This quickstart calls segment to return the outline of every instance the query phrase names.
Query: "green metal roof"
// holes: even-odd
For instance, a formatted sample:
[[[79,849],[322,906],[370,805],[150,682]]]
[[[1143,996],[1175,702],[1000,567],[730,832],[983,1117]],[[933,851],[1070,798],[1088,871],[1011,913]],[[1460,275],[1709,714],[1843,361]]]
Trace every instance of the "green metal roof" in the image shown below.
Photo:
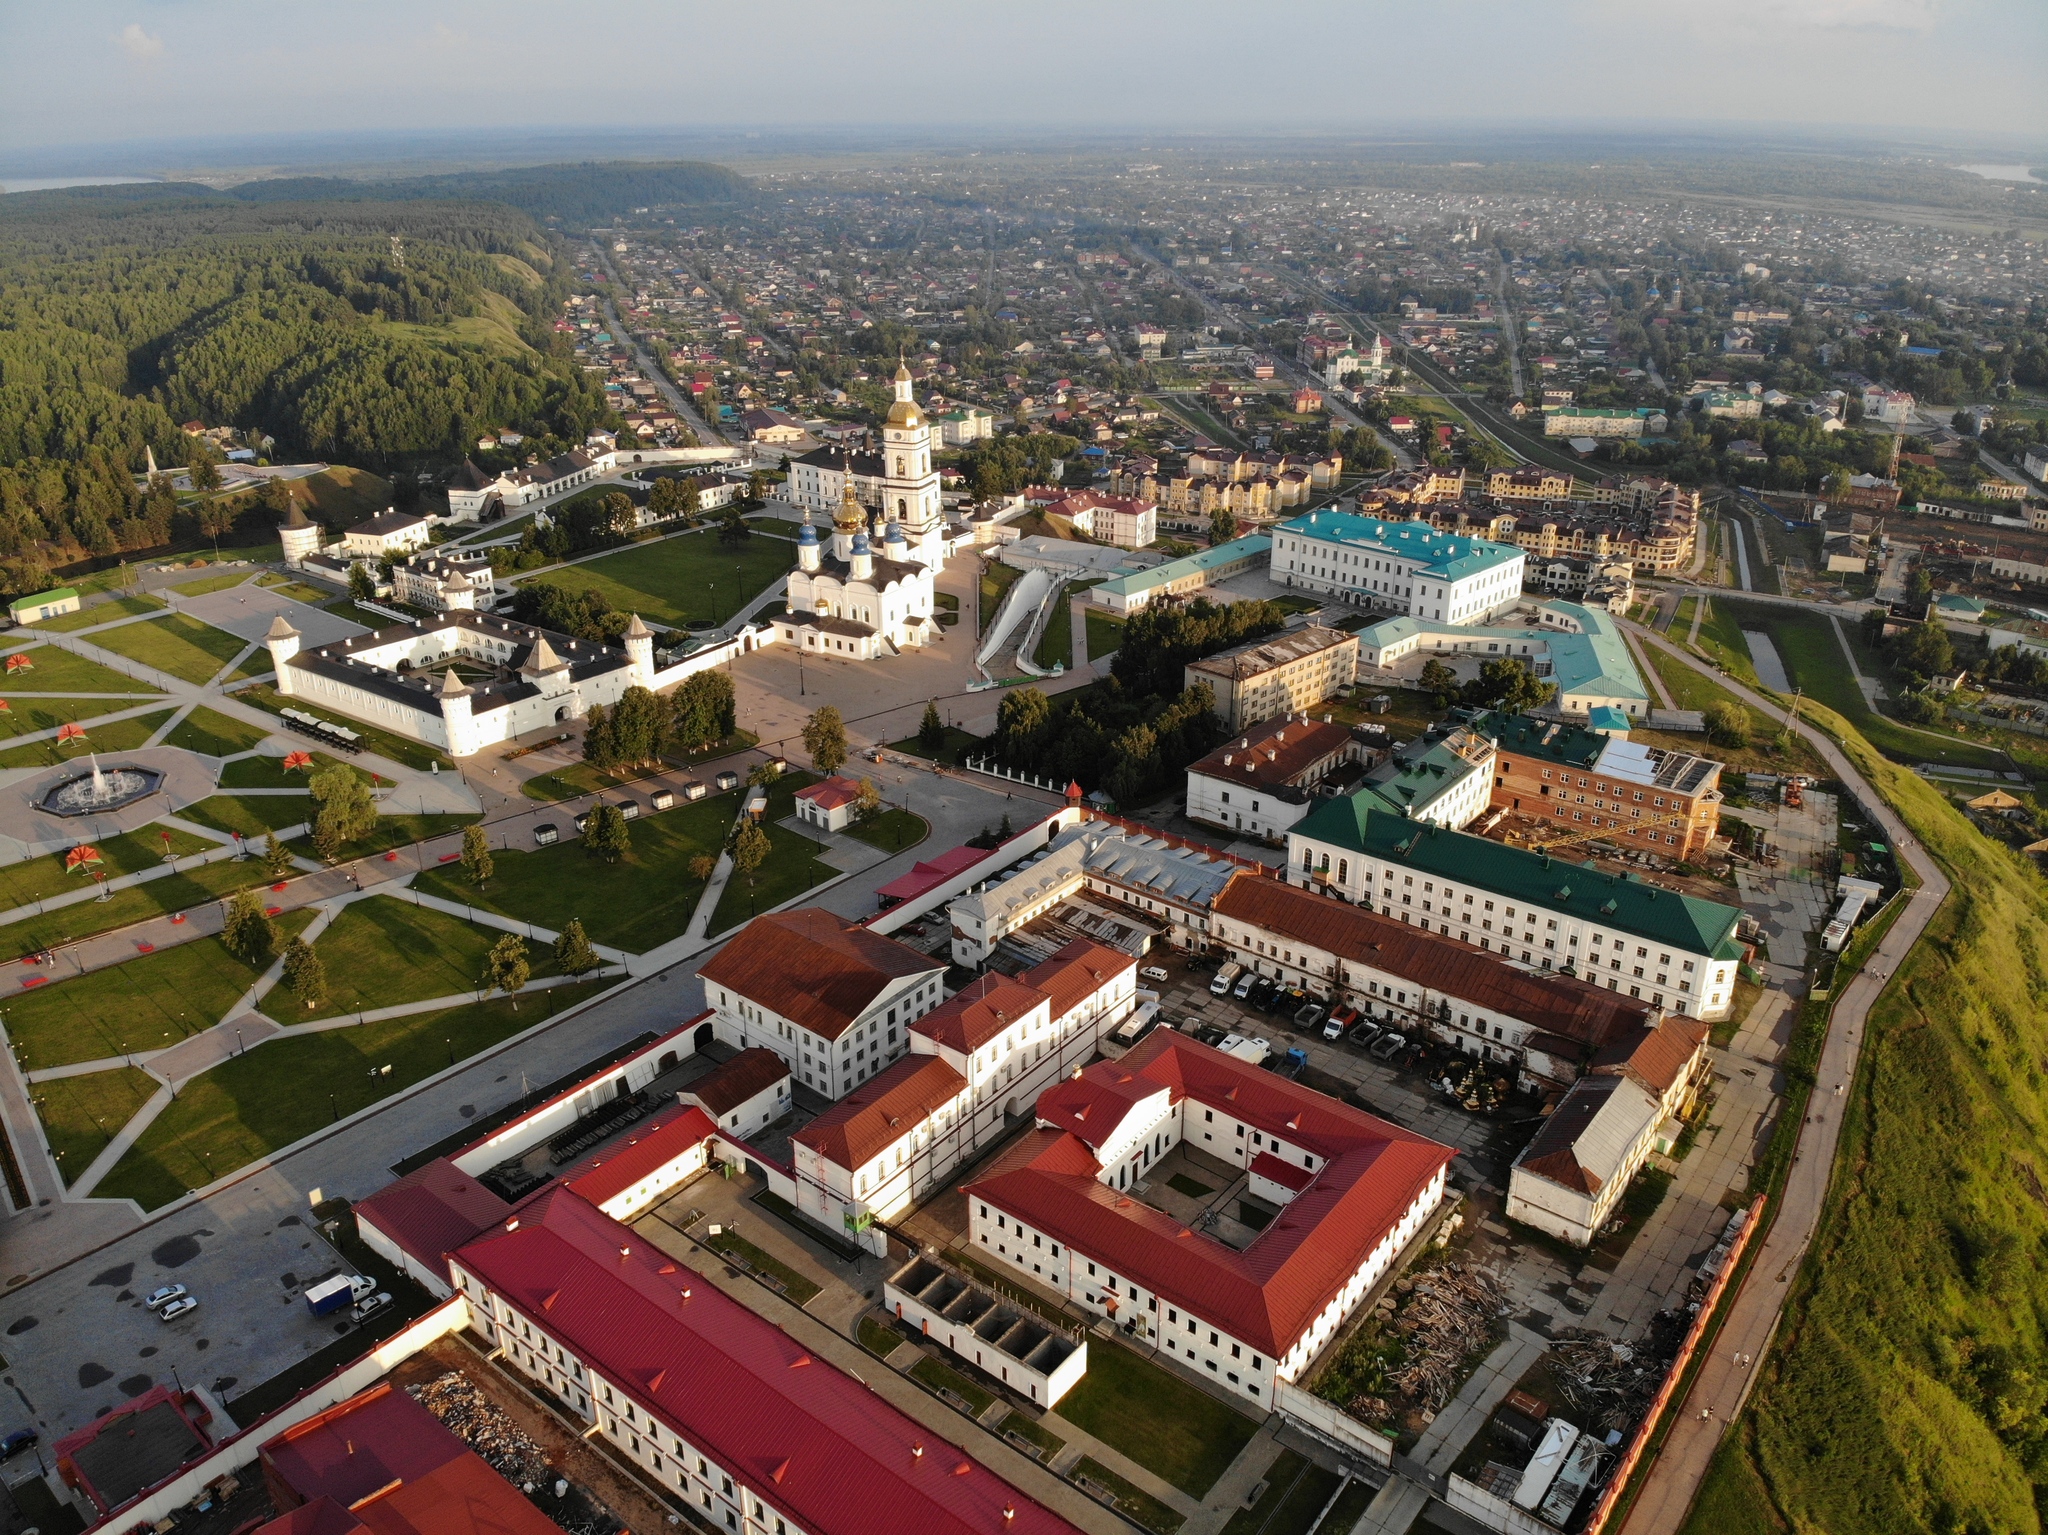
[[[1291,834],[1473,885],[1573,918],[1718,958],[1721,945],[1732,941],[1740,910],[1650,884],[1636,876],[1615,874],[1460,832],[1430,826],[1390,813],[1363,794],[1323,802],[1292,829]]]
[[[66,587],[49,590],[36,595],[19,598],[10,603],[10,611],[46,605],[51,603],[78,599],[78,592],[74,589]]]
[[[1186,557],[1161,564],[1153,568],[1102,583],[1099,592],[1126,596],[1155,588],[1188,576],[1209,571],[1248,558],[1270,553],[1271,535],[1260,533],[1236,539]]]

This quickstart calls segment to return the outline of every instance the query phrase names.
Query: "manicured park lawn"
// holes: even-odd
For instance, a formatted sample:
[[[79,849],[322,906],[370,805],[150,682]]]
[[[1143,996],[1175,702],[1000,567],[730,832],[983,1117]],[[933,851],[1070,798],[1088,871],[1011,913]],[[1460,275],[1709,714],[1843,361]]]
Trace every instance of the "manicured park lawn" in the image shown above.
[[[89,900],[52,909],[41,915],[18,920],[0,928],[0,955],[24,955],[48,948],[58,948],[77,939],[216,900],[242,888],[266,882],[263,870],[255,860],[223,860],[208,864],[189,863],[185,869],[117,891],[104,901]],[[45,893],[55,894],[82,884],[85,876],[74,876],[71,885],[57,886]]]
[[[684,932],[703,887],[687,870],[694,855],[719,853],[740,805],[737,790],[644,816],[629,823],[631,850],[614,865],[587,851],[565,814],[560,826],[563,840],[551,847],[494,851],[495,873],[487,888],[477,891],[458,864],[426,870],[413,883],[422,893],[464,903],[559,932],[571,917],[580,917],[591,940],[631,952],[642,952]]]
[[[1072,615],[1071,598],[1100,583],[1100,578],[1087,580],[1070,582],[1062,589],[1033,654],[1033,660],[1041,667],[1049,668],[1056,664],[1072,668]]]
[[[388,896],[353,902],[315,941],[315,949],[325,964],[330,994],[325,1002],[309,1011],[282,985],[267,994],[263,1010],[283,1024],[480,991],[487,953],[503,931],[475,926],[455,917]],[[528,956],[534,977],[555,973],[551,949],[545,944],[529,943]]]
[[[74,1183],[124,1125],[160,1088],[160,1084],[140,1068],[118,1067],[111,1070],[34,1084],[29,1087],[65,1185]]]
[[[341,764],[343,760],[321,752],[312,752],[313,766],[311,771],[301,768],[285,771],[282,758],[265,755],[242,757],[225,765],[217,779],[221,790],[264,788],[307,788],[313,776]],[[370,775],[366,769],[353,768],[363,781],[368,782]],[[293,750],[303,750],[296,738],[288,738]]]
[[[1258,1424],[1201,1390],[1117,1344],[1091,1339],[1088,1372],[1058,1404],[1058,1414],[1194,1497],[1201,1498],[1256,1433]]]
[[[600,770],[586,763],[576,762],[526,780],[520,787],[529,798],[553,802],[630,783],[649,769],[637,768],[616,772]],[[667,763],[688,765],[713,760],[745,750],[757,744],[759,739],[753,732],[737,731],[721,741],[696,752],[669,756]]]
[[[156,620],[131,624],[96,635],[91,642],[173,676],[195,683],[207,683],[246,648],[246,641],[181,612]]]
[[[921,817],[907,810],[887,808],[869,820],[849,826],[847,834],[881,849],[892,852],[916,846],[930,834],[929,824]]]
[[[1119,1511],[1144,1528],[1154,1531],[1159,1535],[1174,1535],[1184,1524],[1184,1517],[1160,1500],[1145,1492],[1092,1457],[1083,1456],[1069,1473],[1076,1478],[1083,1478],[1112,1496]]]
[[[910,1371],[912,1375],[936,1391],[948,1391],[965,1401],[976,1416],[988,1409],[995,1399],[993,1394],[935,1358],[927,1356],[919,1361]]]
[[[106,602],[86,605],[76,611],[37,623],[33,627],[43,631],[73,632],[133,615],[162,611],[165,603],[148,595],[134,594],[115,597]]]
[[[947,726],[942,744],[936,752],[927,751],[915,735],[889,744],[889,749],[906,754],[955,765],[959,764],[963,751],[981,746],[981,738],[957,727]]]
[[[276,714],[286,707],[351,729],[362,737],[368,750],[400,764],[424,771],[436,766],[445,770],[452,766],[450,759],[436,749],[421,742],[392,734],[362,721],[310,705],[298,698],[286,699],[270,683],[256,683],[235,690],[233,696],[240,701]]]
[[[576,593],[595,588],[618,610],[639,612],[650,623],[679,628],[691,619],[726,622],[738,607],[793,567],[795,549],[790,541],[758,534],[737,548],[720,543],[715,532],[707,529],[637,546],[589,562],[532,578]]]
[[[201,577],[177,584],[171,589],[185,596],[197,596],[240,585],[249,579],[253,572],[245,568]]]
[[[202,706],[195,709],[168,734],[164,744],[218,757],[225,757],[253,749],[272,732],[263,726],[227,716]]]
[[[309,822],[318,809],[308,793],[238,796],[229,794],[218,794],[183,808],[178,813],[183,819],[229,833],[238,833],[245,838],[261,838],[274,831]]]
[[[88,739],[68,741],[60,748],[54,739],[28,743],[0,752],[0,768],[40,767],[85,762],[90,752],[106,753],[140,748],[170,718],[173,711],[165,710],[138,717],[88,726]]]
[[[186,1191],[297,1140],[343,1116],[358,1111],[528,1029],[612,983],[593,982],[510,999],[503,998],[390,1020],[275,1039],[221,1064],[188,1084],[96,1191],[107,1197],[131,1197],[152,1210],[183,1195]]]
[[[1120,648],[1125,627],[1125,622],[1091,610],[1086,615],[1086,640],[1088,657],[1091,661],[1105,658]]]
[[[771,853],[751,878],[735,873],[728,881],[706,931],[712,936],[737,926],[837,876],[839,871],[815,857],[823,849],[819,843],[780,824],[794,813],[794,795],[798,789],[817,780],[815,774],[787,773],[770,789],[769,806],[761,821],[771,844]]]
[[[460,832],[466,826],[480,819],[478,815],[476,814],[380,815],[375,828],[365,837],[346,845],[337,862],[347,862],[391,850],[428,842]]]
[[[152,694],[158,690],[146,683],[52,644],[13,649],[9,654],[26,654],[32,664],[26,669],[0,673],[0,690],[45,693],[93,693]]]
[[[90,844],[102,854],[98,870],[110,879],[156,866],[164,860],[166,849],[164,835],[168,831],[170,855],[181,857],[209,850],[212,845],[183,831],[155,827],[97,840]],[[63,854],[50,854],[0,867],[0,912],[87,887],[90,881],[90,872],[66,870]]]
[[[332,589],[317,587],[307,583],[272,573],[258,577],[257,585],[277,591],[285,596],[310,605],[319,606],[333,600],[336,594]]]
[[[12,699],[6,712],[0,714],[0,740],[53,730],[61,724],[73,721],[88,721],[109,713],[136,708],[140,701],[132,697],[116,698]]]
[[[220,1021],[261,972],[229,952],[218,938],[205,938],[16,995],[5,1008],[5,1024],[27,1070],[165,1048]],[[312,920],[314,912],[304,908],[275,918],[280,944]]]

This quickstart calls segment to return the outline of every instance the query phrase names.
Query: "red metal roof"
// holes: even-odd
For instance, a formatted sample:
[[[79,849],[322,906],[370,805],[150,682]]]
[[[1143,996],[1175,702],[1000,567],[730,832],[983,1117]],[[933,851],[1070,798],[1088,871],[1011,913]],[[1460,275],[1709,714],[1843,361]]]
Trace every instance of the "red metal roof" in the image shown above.
[[[1100,1166],[1075,1134],[1044,1128],[1026,1137],[965,1193],[1002,1209],[1167,1301],[1274,1356],[1284,1355],[1455,1155],[1454,1150],[1178,1034],[1158,1030],[1118,1062],[1099,1062],[1081,1075],[1105,1095],[1130,1095],[1146,1081],[1169,1088],[1176,1100],[1208,1104],[1325,1159],[1313,1182],[1248,1246],[1239,1252],[1098,1181]],[[1041,1097],[1041,1118],[1047,1100],[1071,1090],[1061,1083]]]
[[[569,1191],[556,1188],[523,1207],[516,1230],[495,1229],[464,1248],[457,1261],[573,1351],[595,1372],[724,1467],[759,1497],[816,1535],[1073,1535],[1074,1527],[779,1329]]]
[[[970,1053],[995,1038],[1046,1002],[1046,995],[1034,985],[993,972],[974,981],[939,1006],[913,1021],[910,1030],[961,1053]]]
[[[744,1050],[683,1090],[683,1095],[697,1103],[715,1119],[722,1120],[725,1114],[790,1077],[790,1071],[786,1062],[773,1050],[759,1045]]]
[[[909,1054],[898,1060],[803,1127],[792,1139],[838,1166],[851,1170],[865,1165],[914,1125],[957,1097],[968,1085],[959,1072],[937,1055]]]
[[[681,1158],[715,1134],[716,1126],[703,1109],[694,1105],[672,1111],[650,1121],[623,1142],[614,1142],[564,1174],[562,1181],[596,1206],[652,1176],[668,1164]]]
[[[698,973],[708,983],[721,986],[787,1018],[828,1041],[838,1038],[893,980],[944,969],[943,965],[907,946],[858,926],[822,908],[814,907],[756,917],[727,942]]]
[[[1250,1173],[1299,1193],[1313,1181],[1315,1174],[1306,1167],[1285,1161],[1271,1151],[1262,1151],[1252,1161],[1249,1168]]]
[[[359,1223],[369,1223],[432,1273],[445,1275],[445,1256],[481,1230],[502,1218],[511,1208],[503,1199],[445,1158],[437,1158],[353,1206]]]
[[[795,798],[810,801],[829,811],[853,804],[859,797],[860,785],[854,780],[838,774],[797,791]]]
[[[1017,979],[1047,995],[1051,1001],[1050,1016],[1057,1021],[1124,974],[1137,968],[1135,957],[1085,938],[1075,938],[1038,964],[1023,972]]]

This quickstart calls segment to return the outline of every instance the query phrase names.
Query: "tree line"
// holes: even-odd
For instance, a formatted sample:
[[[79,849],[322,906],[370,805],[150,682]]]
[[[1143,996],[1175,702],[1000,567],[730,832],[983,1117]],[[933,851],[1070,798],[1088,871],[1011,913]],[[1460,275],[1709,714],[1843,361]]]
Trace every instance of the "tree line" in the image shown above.
[[[710,668],[690,676],[670,694],[659,695],[643,687],[629,687],[608,712],[602,705],[593,705],[586,719],[583,760],[604,771],[657,763],[672,752],[689,754],[729,738],[736,728],[736,701],[733,683],[728,674]]]

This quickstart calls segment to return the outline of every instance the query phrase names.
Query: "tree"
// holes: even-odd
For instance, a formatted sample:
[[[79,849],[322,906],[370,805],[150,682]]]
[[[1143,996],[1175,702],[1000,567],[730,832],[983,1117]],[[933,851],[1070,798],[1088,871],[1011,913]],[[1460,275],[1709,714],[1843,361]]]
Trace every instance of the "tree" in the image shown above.
[[[751,878],[773,850],[770,839],[759,823],[749,817],[738,826],[733,837],[731,849],[735,870]]]
[[[258,964],[266,962],[276,950],[277,932],[254,893],[245,891],[238,893],[230,899],[225,915],[221,935],[223,945],[247,963]]]
[[[1422,690],[1431,694],[1437,708],[1446,708],[1457,695],[1460,686],[1455,673],[1447,664],[1437,658],[1432,658],[1425,663],[1419,678]]]
[[[753,787],[765,787],[773,785],[781,776],[781,771],[772,760],[758,764],[750,770],[746,782]]]
[[[673,477],[666,476],[656,480],[649,494],[648,508],[651,515],[658,520],[669,520],[680,515],[682,496],[679,482]]]
[[[525,940],[514,934],[506,934],[494,943],[488,955],[484,991],[498,990],[513,998],[517,1010],[516,994],[525,986],[531,975]]]
[[[351,566],[348,581],[348,588],[351,598],[359,602],[371,600],[375,593],[375,583],[367,568],[362,564],[358,563]]]
[[[619,806],[612,804],[599,804],[590,811],[583,837],[588,849],[605,857],[607,862],[616,863],[620,857],[631,850],[630,826]]]
[[[687,866],[690,876],[701,884],[708,883],[716,869],[718,859],[709,853],[701,853],[690,857]]]
[[[687,520],[695,520],[701,515],[702,507],[701,489],[698,480],[692,476],[681,480],[678,489],[677,503],[680,515]]]
[[[844,723],[839,709],[826,704],[813,712],[802,728],[802,740],[816,770],[830,775],[844,764],[849,754]]]
[[[943,749],[946,739],[946,728],[933,700],[929,701],[922,717],[918,732],[918,744],[926,754],[935,756]]]
[[[219,540],[221,535],[232,530],[236,515],[236,508],[232,502],[208,496],[197,503],[195,509],[200,531],[211,539],[218,558]],[[218,473],[209,460],[204,466],[212,475],[215,489],[219,482]]]
[[[324,962],[315,949],[302,938],[294,936],[287,945],[284,956],[282,978],[286,987],[310,1010],[327,998],[328,985]]]
[[[463,830],[461,850],[461,863],[471,882],[480,889],[484,887],[494,872],[494,862],[487,833],[481,825],[470,825]]]
[[[293,868],[292,855],[280,842],[274,832],[266,838],[262,858],[266,873],[273,882],[286,878]]]
[[[310,784],[311,796],[321,806],[314,819],[313,838],[315,848],[322,858],[333,861],[345,845],[366,835],[373,829],[377,818],[376,805],[368,787],[354,769],[338,764],[312,777]]]
[[[762,505],[768,497],[769,479],[765,472],[757,469],[749,473],[745,495],[749,503],[756,507]]]
[[[718,538],[721,543],[729,547],[736,547],[744,544],[752,537],[752,529],[745,519],[743,508],[737,501],[728,504],[720,523]]]
[[[1747,709],[1740,703],[1732,699],[1720,699],[1710,703],[1704,713],[1706,730],[1709,740],[1720,746],[1736,749],[1747,747],[1750,738],[1751,722]]]
[[[673,732],[676,743],[685,751],[695,750],[723,740],[732,735],[736,727],[736,696],[731,676],[718,670],[706,670],[688,677],[672,697]]]
[[[589,941],[579,918],[570,918],[554,943],[553,950],[557,968],[567,975],[580,975],[596,968],[602,963]]]
[[[1516,657],[1500,657],[1483,663],[1479,678],[1463,690],[1464,702],[1475,706],[1490,707],[1512,714],[1522,714],[1546,702],[1555,690],[1555,685],[1540,682],[1526,663]]]
[[[1232,541],[1236,536],[1236,522],[1234,514],[1224,507],[1218,507],[1210,515],[1209,536],[1212,547]]]
[[[873,818],[882,809],[882,797],[878,786],[871,778],[861,777],[857,782],[857,790],[853,813],[858,821],[865,822]]]
[[[627,688],[613,708],[610,719],[611,747],[617,762],[633,764],[659,761],[673,746],[674,720],[672,706],[644,687],[636,686]]]

